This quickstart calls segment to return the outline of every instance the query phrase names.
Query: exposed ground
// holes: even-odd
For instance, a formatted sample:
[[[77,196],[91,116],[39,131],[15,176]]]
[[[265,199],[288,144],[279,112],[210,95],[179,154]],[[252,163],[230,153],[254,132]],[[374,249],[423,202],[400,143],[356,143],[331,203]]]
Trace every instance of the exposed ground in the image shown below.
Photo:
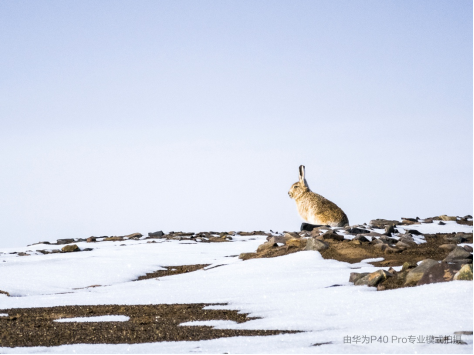
[[[139,343],[169,341],[194,341],[237,336],[263,336],[294,332],[275,330],[251,330],[215,329],[209,326],[179,326],[180,323],[192,321],[215,320],[229,320],[241,323],[251,320],[247,315],[234,310],[206,310],[202,309],[208,304],[162,304],[158,305],[137,305],[133,306],[115,305],[87,306],[67,306],[43,308],[2,309],[0,313],[7,313],[8,317],[0,317],[0,346],[8,347],[31,346],[53,346],[84,343],[97,344]],[[130,321],[120,322],[53,322],[57,319],[78,317],[103,316],[101,315],[125,315],[130,317]]]

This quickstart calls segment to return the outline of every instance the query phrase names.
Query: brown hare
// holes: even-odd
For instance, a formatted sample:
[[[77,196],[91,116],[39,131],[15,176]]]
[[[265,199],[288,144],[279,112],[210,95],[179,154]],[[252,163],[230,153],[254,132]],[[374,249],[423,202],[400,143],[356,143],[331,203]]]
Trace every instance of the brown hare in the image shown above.
[[[348,219],[345,213],[335,204],[322,196],[311,191],[305,178],[305,168],[302,164],[299,168],[299,182],[294,183],[288,193],[290,197],[296,201],[298,212],[302,219],[311,224],[322,225],[328,225],[332,227],[341,227],[349,225]]]

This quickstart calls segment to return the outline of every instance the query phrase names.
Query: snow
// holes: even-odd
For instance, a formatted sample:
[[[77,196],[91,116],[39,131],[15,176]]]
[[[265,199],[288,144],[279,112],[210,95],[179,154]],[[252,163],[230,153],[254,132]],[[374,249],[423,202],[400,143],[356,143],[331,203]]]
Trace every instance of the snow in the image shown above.
[[[166,342],[142,344],[76,344],[47,348],[41,347],[1,348],[2,353],[128,353],[226,353],[473,353],[472,336],[461,336],[467,345],[452,344],[400,343],[396,341],[411,336],[452,336],[457,331],[472,331],[473,299],[473,283],[469,281],[455,281],[380,292],[365,286],[355,286],[347,281],[351,272],[371,272],[381,269],[368,264],[383,258],[367,259],[355,264],[323,259],[318,251],[304,251],[275,258],[253,259],[243,261],[232,255],[255,251],[258,245],[265,241],[266,236],[236,237],[230,243],[203,243],[157,240],[157,243],[148,243],[144,240],[119,242],[77,243],[80,248],[93,247],[93,251],[20,257],[13,254],[0,254],[0,279],[0,289],[9,292],[13,297],[0,294],[0,308],[47,307],[65,305],[208,303],[223,303],[227,305],[210,305],[207,309],[233,309],[259,318],[244,323],[216,320],[182,323],[181,326],[202,325],[231,329],[264,329],[297,330],[301,333],[254,337],[239,337],[189,342]],[[137,281],[138,276],[170,266],[187,265],[192,264],[212,264],[205,269],[177,275]],[[358,336],[372,339],[387,336],[388,343],[378,342],[350,344],[343,340]],[[438,232],[457,229],[458,225],[447,222],[446,226],[435,225]],[[47,245],[27,247],[25,250],[52,248]],[[472,232],[472,227],[460,226],[463,231]],[[85,288],[94,285],[103,286]]]
[[[55,320],[53,321],[62,323],[67,322],[122,322],[127,321],[130,319],[128,316],[120,315],[108,315],[104,316],[99,316],[83,317],[67,318],[63,318]]]
[[[378,258],[371,258],[362,260],[361,263],[366,263],[379,262],[384,260],[383,256]]]

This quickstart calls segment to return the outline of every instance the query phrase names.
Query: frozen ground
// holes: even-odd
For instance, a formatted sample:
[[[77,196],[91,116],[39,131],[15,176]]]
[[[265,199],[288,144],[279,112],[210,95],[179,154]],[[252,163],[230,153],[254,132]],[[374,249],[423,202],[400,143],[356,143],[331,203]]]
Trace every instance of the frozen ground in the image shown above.
[[[193,303],[227,303],[227,306],[210,306],[215,308],[236,309],[261,318],[240,324],[227,321],[206,321],[208,325],[218,328],[299,330],[303,333],[261,337],[245,337],[225,338],[195,342],[166,342],[143,344],[96,345],[80,344],[54,347],[0,348],[3,353],[280,353],[473,353],[472,336],[461,336],[467,345],[426,343],[426,336],[451,336],[458,331],[473,331],[473,281],[457,281],[379,292],[372,288],[348,283],[350,272],[370,272],[378,269],[369,264],[370,260],[355,264],[323,259],[317,251],[306,251],[275,258],[241,261],[235,256],[242,252],[252,252],[265,240],[263,236],[237,237],[231,243],[194,243],[174,241],[147,243],[143,240],[119,242],[77,243],[80,248],[93,247],[93,251],[20,257],[3,248],[0,255],[0,290],[8,291],[12,297],[0,294],[0,309],[66,305]],[[210,264],[224,266],[177,275],[132,282],[136,277],[168,265]],[[447,222],[445,226],[432,225],[410,226],[426,233],[459,231],[472,232],[472,227]],[[51,245],[34,245],[17,251],[48,249]],[[99,284],[103,287],[83,288]]]

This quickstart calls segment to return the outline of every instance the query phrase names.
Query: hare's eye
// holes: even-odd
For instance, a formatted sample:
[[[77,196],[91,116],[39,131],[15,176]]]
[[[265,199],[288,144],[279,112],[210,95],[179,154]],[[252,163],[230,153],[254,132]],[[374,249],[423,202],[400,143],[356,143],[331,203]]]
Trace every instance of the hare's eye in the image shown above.
[[[293,188],[295,189],[299,186],[295,186]]]

